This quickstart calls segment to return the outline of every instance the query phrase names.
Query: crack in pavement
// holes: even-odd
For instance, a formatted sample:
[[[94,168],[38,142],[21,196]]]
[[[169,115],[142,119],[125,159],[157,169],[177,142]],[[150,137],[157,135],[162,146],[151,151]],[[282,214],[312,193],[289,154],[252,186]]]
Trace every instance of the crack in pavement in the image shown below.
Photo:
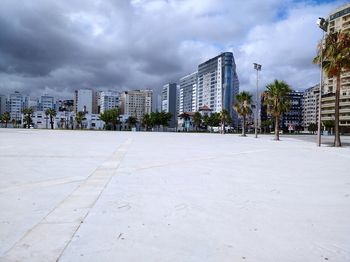
[[[89,176],[68,196],[59,204],[40,222],[32,228],[8,250],[4,254],[0,261],[58,261],[71,241],[80,226],[88,215],[90,211],[94,206],[114,175],[116,175],[120,164],[130,146],[132,139],[128,138],[116,151]]]

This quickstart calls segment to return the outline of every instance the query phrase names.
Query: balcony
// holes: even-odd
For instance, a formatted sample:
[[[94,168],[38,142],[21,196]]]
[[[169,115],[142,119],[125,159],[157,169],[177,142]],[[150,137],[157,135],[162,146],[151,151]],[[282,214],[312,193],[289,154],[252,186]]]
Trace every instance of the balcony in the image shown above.
[[[335,110],[333,109],[331,110],[323,110],[321,111],[323,115],[324,114],[334,114],[335,112]]]

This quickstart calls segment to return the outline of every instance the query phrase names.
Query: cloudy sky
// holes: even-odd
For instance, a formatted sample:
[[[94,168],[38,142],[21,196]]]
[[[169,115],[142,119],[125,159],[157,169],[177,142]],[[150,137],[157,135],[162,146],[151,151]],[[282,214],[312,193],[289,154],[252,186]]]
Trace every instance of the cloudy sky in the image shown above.
[[[0,11],[0,93],[7,94],[16,90],[32,96],[38,96],[47,93],[63,98],[71,98],[73,89],[86,88],[120,90],[148,88],[159,90],[162,85],[170,81],[177,81],[181,77],[196,70],[198,64],[224,51],[232,51],[235,57],[241,90],[252,90],[255,86],[255,73],[252,67],[253,62],[261,63],[263,67],[261,74],[261,87],[276,78],[286,80],[295,90],[302,90],[318,82],[318,68],[310,62],[315,54],[317,42],[321,37],[321,30],[314,24],[319,16],[326,16],[335,8],[347,1],[277,0],[101,0],[26,0],[20,1],[2,0]]]

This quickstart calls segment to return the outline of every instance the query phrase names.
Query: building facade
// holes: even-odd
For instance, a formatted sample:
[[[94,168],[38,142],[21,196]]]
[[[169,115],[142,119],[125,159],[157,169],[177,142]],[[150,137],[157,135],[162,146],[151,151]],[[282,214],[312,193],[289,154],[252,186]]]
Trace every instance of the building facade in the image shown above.
[[[54,98],[53,96],[43,95],[45,96],[41,96],[40,100],[38,101],[37,110],[40,111],[46,111],[48,109],[55,109],[55,103]]]
[[[169,123],[169,127],[173,128],[176,127],[177,113],[177,84],[175,83],[169,83],[165,85],[164,85],[162,90],[161,99],[161,111],[169,113],[173,114]]]
[[[197,109],[197,92],[198,76],[198,72],[195,72],[181,78],[179,82],[179,107],[178,111],[180,115],[181,114],[185,112],[195,112]]]
[[[230,114],[236,124],[237,122],[237,116],[233,109],[234,100],[239,91],[239,86],[238,77],[236,71],[236,66],[232,52],[225,52],[203,63],[198,66],[198,77],[197,100],[197,105],[196,112],[199,107],[206,105],[215,112],[219,112],[223,109],[226,109]]]
[[[341,84],[340,89],[340,100],[339,104],[340,108],[339,115],[339,125],[343,130],[347,129],[349,132],[350,128],[350,71],[342,71],[340,79]],[[322,92],[321,119],[321,121],[329,120],[334,121],[335,105],[335,95],[337,79],[336,77],[326,77],[325,79],[324,86]],[[350,32],[350,3],[349,3],[338,8],[331,13],[328,18],[329,25],[328,28],[328,33],[340,31],[345,32]]]
[[[75,91],[74,102],[75,112],[84,111],[82,112],[92,113],[93,97],[93,91],[89,89],[80,89]]]
[[[317,124],[318,122],[319,101],[319,85],[315,85],[315,86],[309,88],[304,91],[303,98],[303,126],[305,131],[307,131],[310,124]]]
[[[0,95],[0,116],[6,112],[7,110],[7,99],[5,95]]]
[[[287,96],[291,106],[288,112],[282,114],[280,118],[280,128],[285,131],[290,131],[292,132],[297,131],[301,131],[303,128],[303,98],[304,92],[294,91],[290,92]],[[269,115],[267,106],[263,102],[263,96],[261,99],[261,111],[260,109],[261,123],[262,123],[268,120],[271,121],[270,129],[273,128],[275,119],[270,115]],[[249,122],[254,123],[254,119],[248,120],[246,121]]]
[[[107,110],[109,110],[113,108],[119,108],[119,98],[120,94],[118,92],[112,91],[102,91],[101,93],[100,91],[98,102],[98,113],[103,113]]]
[[[282,114],[281,121],[282,126],[281,124],[283,130],[294,131],[301,131],[303,126],[303,92],[295,91],[293,91],[287,95],[290,102],[290,107],[289,111]]]
[[[15,119],[15,120],[20,122],[23,109],[27,108],[28,106],[28,97],[24,96],[19,92],[18,93],[17,91],[9,95],[9,107],[10,115],[11,119]]]
[[[121,93],[120,100],[120,113],[123,115],[131,116],[136,117],[140,123],[144,114],[150,114],[152,111],[152,101],[153,91],[151,90],[135,90],[133,91],[125,91]]]

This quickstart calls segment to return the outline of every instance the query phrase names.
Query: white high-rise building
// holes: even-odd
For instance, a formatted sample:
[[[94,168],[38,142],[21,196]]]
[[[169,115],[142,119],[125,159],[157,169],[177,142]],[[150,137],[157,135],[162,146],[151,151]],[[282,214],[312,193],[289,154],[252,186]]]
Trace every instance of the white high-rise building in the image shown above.
[[[90,89],[78,89],[80,90],[76,90],[75,93],[74,102],[75,112],[83,111],[88,113],[92,113],[93,97],[93,91]]]
[[[0,95],[0,116],[6,112],[6,106],[7,100],[5,95]]]
[[[152,99],[153,91],[151,90],[136,90],[132,91],[125,91],[121,93],[120,100],[120,104],[121,114],[123,114],[127,116],[131,116],[136,117],[138,121],[141,121],[144,114],[148,114],[152,112]]]
[[[9,106],[11,119],[20,120],[22,116],[21,117],[23,109],[27,108],[28,106],[28,97],[23,96],[22,94],[17,91],[9,95]]]
[[[319,98],[319,85],[315,85],[315,86],[309,88],[304,91],[303,98],[303,126],[306,131],[308,127],[311,123],[316,124],[318,123],[318,118]]]
[[[350,128],[350,70],[343,70],[340,77],[340,99],[339,104],[340,108],[339,113],[339,126],[345,131],[349,132]],[[337,77],[326,77],[322,93],[321,118],[322,121],[334,121],[335,107],[335,93],[336,89]],[[328,33],[338,32],[339,31],[346,33],[350,33],[350,3],[347,3],[332,12],[327,19],[329,23],[328,29]]]
[[[197,108],[197,72],[195,72],[183,77],[180,79],[179,90],[179,97],[178,95],[179,103],[178,101],[179,107],[179,114],[181,114],[185,112],[195,112]]]
[[[41,96],[40,101],[38,107],[38,111],[44,111],[44,112],[48,109],[53,109],[55,105],[54,97],[53,96],[43,95],[45,96]]]
[[[169,113],[173,114],[169,123],[169,127],[174,127],[176,126],[177,112],[176,104],[177,98],[177,84],[175,83],[171,83],[164,85],[162,91],[162,101],[161,105],[162,105],[161,111]]]
[[[113,108],[119,108],[119,98],[120,94],[118,92],[114,91],[102,91],[101,93],[100,91],[98,102],[99,112],[102,113]]]
[[[206,106],[215,112],[219,112],[223,109],[226,109],[232,117],[235,125],[237,117],[233,109],[235,98],[239,91],[239,84],[236,70],[236,66],[232,52],[225,52],[203,63],[198,66],[198,84],[196,98],[197,96],[197,105],[196,112],[201,107]]]

